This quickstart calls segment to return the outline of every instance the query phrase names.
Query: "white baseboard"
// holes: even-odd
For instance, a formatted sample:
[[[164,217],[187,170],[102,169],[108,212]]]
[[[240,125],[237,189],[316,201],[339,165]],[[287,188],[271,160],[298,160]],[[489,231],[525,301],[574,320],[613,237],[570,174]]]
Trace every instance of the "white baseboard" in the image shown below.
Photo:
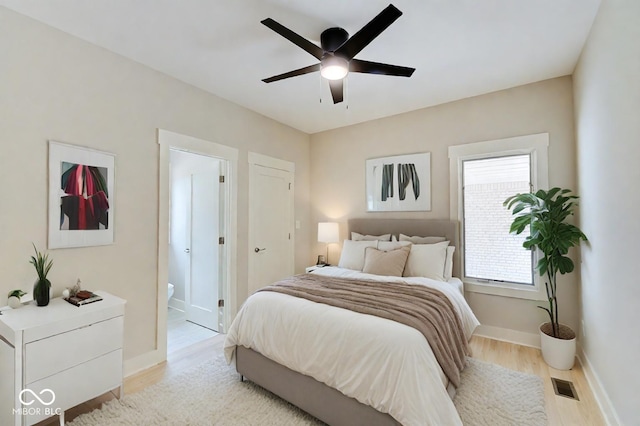
[[[622,424],[619,419],[609,397],[592,365],[583,350],[582,346],[578,343],[577,348],[577,355],[583,369],[586,378],[605,420],[609,426],[617,426]]]
[[[160,351],[156,349],[131,359],[125,360],[124,363],[124,377],[127,377],[154,366],[163,362],[166,360],[166,356],[163,356]]]
[[[168,303],[169,308],[170,307],[184,312],[185,310],[185,303],[184,301],[173,298],[171,298]]]
[[[479,325],[475,330],[474,335],[485,337],[497,340],[536,348],[540,349],[540,338],[539,334],[528,333],[499,327],[484,325]]]

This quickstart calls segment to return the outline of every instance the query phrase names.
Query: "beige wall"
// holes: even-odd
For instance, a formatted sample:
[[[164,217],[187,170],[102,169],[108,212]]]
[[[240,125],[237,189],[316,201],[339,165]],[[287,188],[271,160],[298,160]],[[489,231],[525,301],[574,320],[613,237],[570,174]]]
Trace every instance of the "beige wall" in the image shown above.
[[[449,195],[449,169],[448,146],[537,133],[548,132],[550,136],[549,159],[549,185],[576,188],[575,152],[573,122],[572,81],[570,77],[563,77],[424,109],[370,122],[311,135],[312,173],[312,216],[314,221],[335,220],[343,223],[341,231],[346,238],[346,219],[351,217],[450,218]],[[431,151],[432,211],[420,213],[367,213],[365,199],[365,162],[367,158]],[[536,334],[537,326],[545,320],[543,312],[535,307],[538,302],[472,293],[468,293],[467,298],[482,324]],[[561,305],[560,320],[574,327],[578,326],[578,274],[563,278],[558,292]],[[318,245],[312,256],[323,252],[324,246]],[[338,255],[335,251],[331,260],[337,263]]]
[[[640,2],[636,0],[603,0],[601,7],[576,70],[574,82],[576,131],[582,199],[581,226],[591,242],[582,251],[582,280],[581,295],[584,327],[581,343],[587,360],[606,393],[601,399],[612,404],[613,410],[606,412],[613,424],[638,425],[640,414],[638,399],[640,392],[640,371],[635,367],[640,351],[640,336],[637,329],[640,318],[640,295],[638,254],[640,194],[638,190],[640,177]]]
[[[296,162],[296,217],[303,225],[296,233],[296,271],[303,271],[310,257],[311,234],[309,226],[309,136],[274,121],[161,74],[134,62],[0,7],[0,174],[0,272],[0,305],[6,304],[6,293],[17,288],[28,290],[35,280],[35,272],[28,262],[32,242],[42,249],[46,247],[47,227],[47,140],[51,139],[116,153],[115,222],[115,244],[109,246],[51,250],[54,266],[50,275],[56,295],[80,277],[87,288],[105,290],[127,299],[125,337],[125,360],[155,349],[156,321],[159,147],[156,140],[156,129],[160,128],[239,148],[238,217],[238,302],[243,302],[247,295],[248,150]]]

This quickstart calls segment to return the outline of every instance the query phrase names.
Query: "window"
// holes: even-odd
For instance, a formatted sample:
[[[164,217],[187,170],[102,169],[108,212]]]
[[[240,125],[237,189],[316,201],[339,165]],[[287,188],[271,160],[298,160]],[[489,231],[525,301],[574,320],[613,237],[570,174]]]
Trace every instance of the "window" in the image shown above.
[[[499,282],[511,282],[520,284],[533,285],[532,262],[532,252],[521,247],[526,237],[525,233],[514,235],[508,232],[513,219],[511,212],[503,206],[504,200],[513,194],[529,192],[531,186],[530,177],[530,155],[519,155],[462,161],[463,169],[462,173],[463,185],[462,193],[464,226],[464,269],[467,277],[483,280]]]
[[[503,204],[504,200],[512,195],[548,187],[547,159],[548,133],[511,138],[449,147],[451,181],[451,217],[460,221],[462,238],[460,250],[462,261],[462,278],[468,291],[523,298],[543,300],[545,296],[534,269],[536,254],[521,247],[526,235],[513,235],[508,232],[514,216]]]

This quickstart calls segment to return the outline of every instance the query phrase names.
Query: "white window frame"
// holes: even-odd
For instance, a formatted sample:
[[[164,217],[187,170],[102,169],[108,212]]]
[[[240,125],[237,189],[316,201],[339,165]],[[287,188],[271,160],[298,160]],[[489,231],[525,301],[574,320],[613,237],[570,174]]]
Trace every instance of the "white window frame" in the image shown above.
[[[536,134],[453,146],[449,146],[450,176],[450,218],[460,223],[461,229],[460,235],[464,236],[463,203],[463,194],[462,190],[463,178],[463,161],[515,155],[531,155],[531,178],[532,188],[534,192],[541,188],[548,188],[548,156],[549,134],[545,133]],[[546,290],[540,276],[534,270],[533,277],[533,285],[487,281],[466,277],[464,255],[465,257],[464,238],[461,238],[460,256],[461,262],[460,268],[466,291],[495,295],[533,300],[546,300]],[[533,268],[537,264],[538,254],[533,256]]]

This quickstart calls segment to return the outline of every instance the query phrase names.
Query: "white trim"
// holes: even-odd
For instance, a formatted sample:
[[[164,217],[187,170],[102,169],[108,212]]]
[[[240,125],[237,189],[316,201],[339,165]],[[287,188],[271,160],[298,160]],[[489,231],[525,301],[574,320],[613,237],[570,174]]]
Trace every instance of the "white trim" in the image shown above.
[[[530,300],[543,301],[547,301],[546,291],[543,285],[535,285],[531,286],[521,285],[523,288],[515,288],[516,284],[485,283],[467,277],[463,279],[465,290],[477,293],[496,295],[507,297],[518,298]],[[464,253],[460,253],[461,259]],[[462,269],[463,263],[461,266],[461,271]]]
[[[531,156],[531,169],[533,189],[535,191],[540,188],[548,188],[548,156],[549,134],[545,133],[535,134],[460,145],[450,146],[448,150],[450,162],[450,219],[459,221],[461,225],[461,236],[464,236],[464,226],[462,206],[462,162],[468,160],[526,154]],[[466,291],[532,300],[547,300],[546,293],[542,280],[535,274],[532,289],[517,285],[493,283],[489,284],[464,276],[464,247],[460,248],[461,272]],[[461,237],[461,246],[465,238]]]
[[[617,426],[622,424],[606,391],[592,365],[583,350],[582,346],[578,343],[577,350],[577,355],[582,367],[585,376],[607,425],[612,426]]]
[[[492,326],[484,325],[479,325],[475,330],[474,335],[478,336],[506,342],[540,349],[540,335],[531,333],[523,332],[515,330]]]
[[[163,355],[161,350],[157,349],[145,353],[136,357],[124,361],[123,368],[124,377],[128,377],[142,371],[152,367],[165,361],[166,359],[166,353]]]
[[[170,299],[168,303],[169,308],[173,308],[184,312],[186,308],[185,305],[185,301],[177,299],[175,297],[171,299]]]
[[[272,157],[267,156],[259,153],[249,152],[248,155],[248,163],[270,168],[287,171],[295,174],[295,163],[288,161]]]
[[[238,161],[239,153],[238,149],[213,142],[169,131],[162,129],[158,129],[158,142],[160,145],[167,144],[175,149],[203,155],[216,157],[236,162]]]
[[[226,183],[228,187],[226,204],[229,214],[225,215],[227,235],[225,239],[227,280],[223,286],[221,297],[225,300],[224,329],[219,331],[225,333],[235,315],[237,308],[236,298],[237,262],[237,211],[238,149],[161,129],[158,129],[158,142],[160,146],[159,165],[159,200],[158,223],[158,258],[157,333],[156,338],[158,355],[142,358],[140,362],[149,362],[148,367],[166,360],[167,350],[167,311],[168,305],[167,296],[169,231],[168,227],[169,219],[169,196],[170,178],[169,174],[170,148],[207,156],[219,158],[226,161],[228,165]],[[139,365],[133,362],[133,369]]]

